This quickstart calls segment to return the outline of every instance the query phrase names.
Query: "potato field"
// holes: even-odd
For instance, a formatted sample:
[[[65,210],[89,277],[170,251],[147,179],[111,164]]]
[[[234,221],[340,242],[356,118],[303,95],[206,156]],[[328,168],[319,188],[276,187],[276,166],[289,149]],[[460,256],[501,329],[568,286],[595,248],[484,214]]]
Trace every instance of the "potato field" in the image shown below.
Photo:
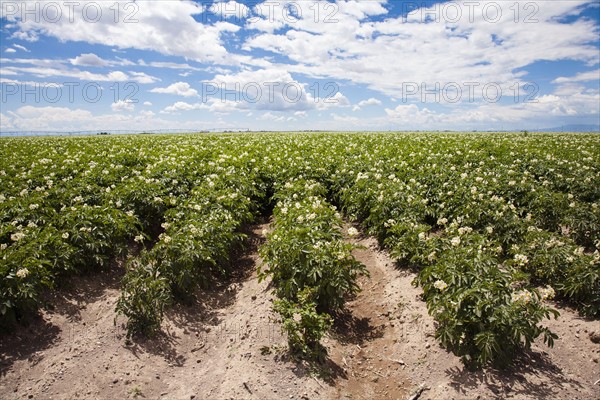
[[[318,368],[331,362],[329,338],[348,314],[348,302],[358,302],[374,278],[359,254],[365,249],[359,238],[368,238],[393,261],[393,270],[408,274],[432,322],[430,343],[448,352],[474,374],[481,369],[511,368],[520,363],[533,343],[547,349],[563,338],[547,324],[562,317],[563,309],[597,327],[600,314],[600,135],[568,133],[256,133],[34,138],[4,138],[0,140],[0,318],[3,342],[11,339],[52,306],[52,298],[78,282],[95,281],[117,268],[117,299],[111,307],[112,317],[124,331],[118,342],[128,346],[165,335],[165,319],[173,310],[197,301],[210,301],[220,283],[235,277],[238,257],[249,249],[249,236],[257,236],[255,281],[268,283],[268,306],[287,347],[279,350],[292,360]],[[250,351],[259,354],[273,350],[250,346]],[[253,392],[242,388],[238,398]]]

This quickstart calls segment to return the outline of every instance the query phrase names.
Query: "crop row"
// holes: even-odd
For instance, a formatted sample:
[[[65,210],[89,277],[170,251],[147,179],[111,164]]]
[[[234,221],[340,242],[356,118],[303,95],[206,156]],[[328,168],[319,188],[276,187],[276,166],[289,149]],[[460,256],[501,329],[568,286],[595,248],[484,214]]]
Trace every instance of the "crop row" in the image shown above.
[[[303,357],[311,359],[321,359],[325,352],[319,341],[329,327],[335,313],[341,310],[347,297],[360,291],[357,282],[358,275],[367,274],[366,267],[356,260],[352,254],[354,246],[344,241],[341,230],[342,219],[335,207],[326,201],[327,191],[323,185],[315,181],[299,178],[287,182],[276,190],[275,195],[277,202],[273,216],[272,231],[267,234],[267,241],[260,251],[266,266],[260,273],[261,278],[271,277],[278,300],[274,305],[274,309],[280,316],[292,351]]]
[[[258,181],[249,166],[232,164],[210,169],[201,184],[193,188],[186,197],[165,213],[161,226],[164,230],[158,237],[158,242],[148,249],[143,249],[139,255],[130,259],[122,287],[122,293],[117,305],[117,312],[123,314],[128,318],[127,327],[130,335],[136,333],[149,334],[159,329],[165,307],[172,303],[174,299],[189,299],[197,286],[207,286],[213,276],[224,276],[228,271],[224,269],[235,246],[240,244],[245,235],[240,232],[241,227],[254,219],[254,213],[262,201]]]

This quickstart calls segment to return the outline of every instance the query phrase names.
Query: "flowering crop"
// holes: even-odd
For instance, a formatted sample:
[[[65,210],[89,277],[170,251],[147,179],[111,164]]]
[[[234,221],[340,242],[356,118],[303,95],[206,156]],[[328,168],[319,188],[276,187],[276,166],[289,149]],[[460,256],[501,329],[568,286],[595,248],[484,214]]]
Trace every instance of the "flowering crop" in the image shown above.
[[[600,312],[600,137],[589,134],[398,133],[330,134],[309,133],[225,135],[122,136],[87,138],[2,138],[0,148],[0,324],[7,324],[36,309],[40,293],[70,274],[104,269],[120,257],[127,265],[118,311],[128,316],[130,332],[150,332],[159,328],[164,307],[228,272],[231,250],[244,237],[240,229],[257,215],[274,209],[273,225],[261,250],[266,266],[262,273],[271,275],[280,301],[276,307],[290,331],[310,327],[305,337],[295,335],[303,350],[316,344],[346,295],[357,292],[356,277],[366,270],[351,256],[352,246],[345,243],[341,229],[342,217],[359,222],[367,233],[375,236],[400,263],[419,270],[415,283],[423,287],[425,300],[438,325],[437,335],[442,344],[476,364],[507,359],[540,335],[551,344],[555,336],[542,325],[542,320],[555,314],[546,303],[554,295],[575,305],[585,315],[597,318]],[[303,322],[288,319],[294,309],[302,310]],[[347,236],[359,233],[352,228]]]
[[[325,197],[327,191],[321,184],[310,180],[298,179],[287,183],[278,188],[275,195],[279,200],[275,208],[273,231],[267,234],[268,241],[261,249],[261,254],[268,267],[260,273],[261,277],[271,276],[280,300],[276,302],[274,308],[282,317],[284,329],[287,333],[291,349],[303,357],[314,359],[322,356],[325,352],[318,342],[328,327],[331,314],[341,309],[347,296],[357,293],[359,289],[356,280],[359,275],[367,273],[365,266],[358,262],[351,253],[355,246],[344,242],[341,230],[341,216]],[[354,228],[350,228],[347,233],[353,237],[359,232]],[[300,323],[294,320],[294,315],[301,315]]]
[[[551,284],[558,294],[578,306],[587,315],[598,317],[600,296],[600,269],[597,242],[599,235],[599,155],[598,137],[569,135],[541,135],[527,140],[512,134],[505,138],[498,135],[439,135],[429,138],[425,135],[381,137],[374,135],[362,143],[363,152],[338,166],[334,184],[343,208],[349,215],[361,220],[366,228],[388,247],[400,263],[421,268],[415,283],[423,286],[430,312],[438,322],[437,336],[443,344],[470,362],[481,364],[491,361],[508,361],[521,344],[527,346],[540,334],[551,346],[555,335],[539,324],[542,320],[556,313],[542,303],[549,296],[550,288],[540,295],[535,286]],[[541,243],[534,237],[541,234],[549,240]],[[514,298],[529,300],[513,302]]]

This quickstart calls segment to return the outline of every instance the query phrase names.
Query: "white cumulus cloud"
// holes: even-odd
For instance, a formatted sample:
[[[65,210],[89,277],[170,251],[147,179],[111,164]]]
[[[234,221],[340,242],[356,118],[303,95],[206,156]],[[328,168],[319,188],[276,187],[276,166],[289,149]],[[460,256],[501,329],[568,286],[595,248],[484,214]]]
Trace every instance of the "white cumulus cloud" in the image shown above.
[[[135,108],[135,104],[130,100],[120,100],[118,101],[113,103],[111,106],[112,111],[117,112],[133,112]]]
[[[373,98],[368,98],[370,99],[360,101],[358,104],[354,105],[353,110],[354,111],[358,111],[362,108],[360,107],[376,105],[380,105],[382,104],[380,100]]]
[[[17,49],[21,50],[25,52],[29,52],[31,51],[24,46],[18,44],[14,44],[13,47]]]
[[[600,69],[595,69],[597,70],[588,71],[577,74],[571,77],[559,77],[554,80],[553,79],[553,83],[557,83],[561,84],[563,83],[580,82],[593,81],[600,82]]]
[[[194,89],[186,82],[176,82],[164,88],[155,88],[149,91],[155,93],[168,94],[172,94],[181,96],[186,97],[198,97],[198,91]]]
[[[82,54],[70,60],[71,64],[77,66],[83,66],[102,67],[108,65],[107,61],[104,60],[95,54],[93,53],[89,53],[85,54]]]

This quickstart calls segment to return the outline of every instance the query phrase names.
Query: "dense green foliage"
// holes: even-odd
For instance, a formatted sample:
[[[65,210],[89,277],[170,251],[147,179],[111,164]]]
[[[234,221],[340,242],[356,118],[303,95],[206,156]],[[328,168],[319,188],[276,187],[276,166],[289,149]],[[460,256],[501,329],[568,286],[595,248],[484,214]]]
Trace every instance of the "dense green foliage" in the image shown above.
[[[357,291],[356,278],[366,270],[351,256],[352,247],[344,242],[341,230],[342,214],[361,225],[381,242],[400,263],[419,270],[415,284],[422,286],[428,307],[438,324],[437,335],[442,344],[475,364],[507,360],[540,335],[551,344],[555,336],[543,326],[543,320],[555,314],[545,300],[554,294],[575,306],[586,316],[597,318],[600,314],[600,136],[589,134],[488,134],[382,133],[332,134],[287,134],[124,136],[84,138],[7,138],[0,141],[0,324],[7,325],[34,311],[40,304],[40,294],[70,274],[104,269],[119,258],[127,261],[118,311],[128,317],[130,332],[150,333],[160,328],[164,307],[187,296],[197,285],[205,285],[229,271],[231,250],[244,238],[240,228],[274,206],[273,224],[261,252],[266,263],[262,272],[272,278],[279,301],[276,306],[292,344],[306,354],[318,342],[336,311],[342,308],[347,296]]]
[[[302,179],[287,182],[276,189],[275,198],[279,199],[275,208],[274,215],[273,231],[267,234],[268,241],[261,249],[261,256],[269,267],[260,273],[261,277],[270,276],[276,288],[276,294],[280,299],[275,304],[275,310],[282,317],[283,329],[288,335],[290,347],[296,354],[309,359],[321,359],[327,352],[320,346],[319,340],[328,326],[331,314],[341,309],[346,298],[359,290],[356,280],[360,274],[367,274],[366,267],[357,261],[352,254],[354,246],[345,242],[341,232],[342,219],[334,206],[328,203],[326,199],[327,191],[323,185],[316,182]]]

